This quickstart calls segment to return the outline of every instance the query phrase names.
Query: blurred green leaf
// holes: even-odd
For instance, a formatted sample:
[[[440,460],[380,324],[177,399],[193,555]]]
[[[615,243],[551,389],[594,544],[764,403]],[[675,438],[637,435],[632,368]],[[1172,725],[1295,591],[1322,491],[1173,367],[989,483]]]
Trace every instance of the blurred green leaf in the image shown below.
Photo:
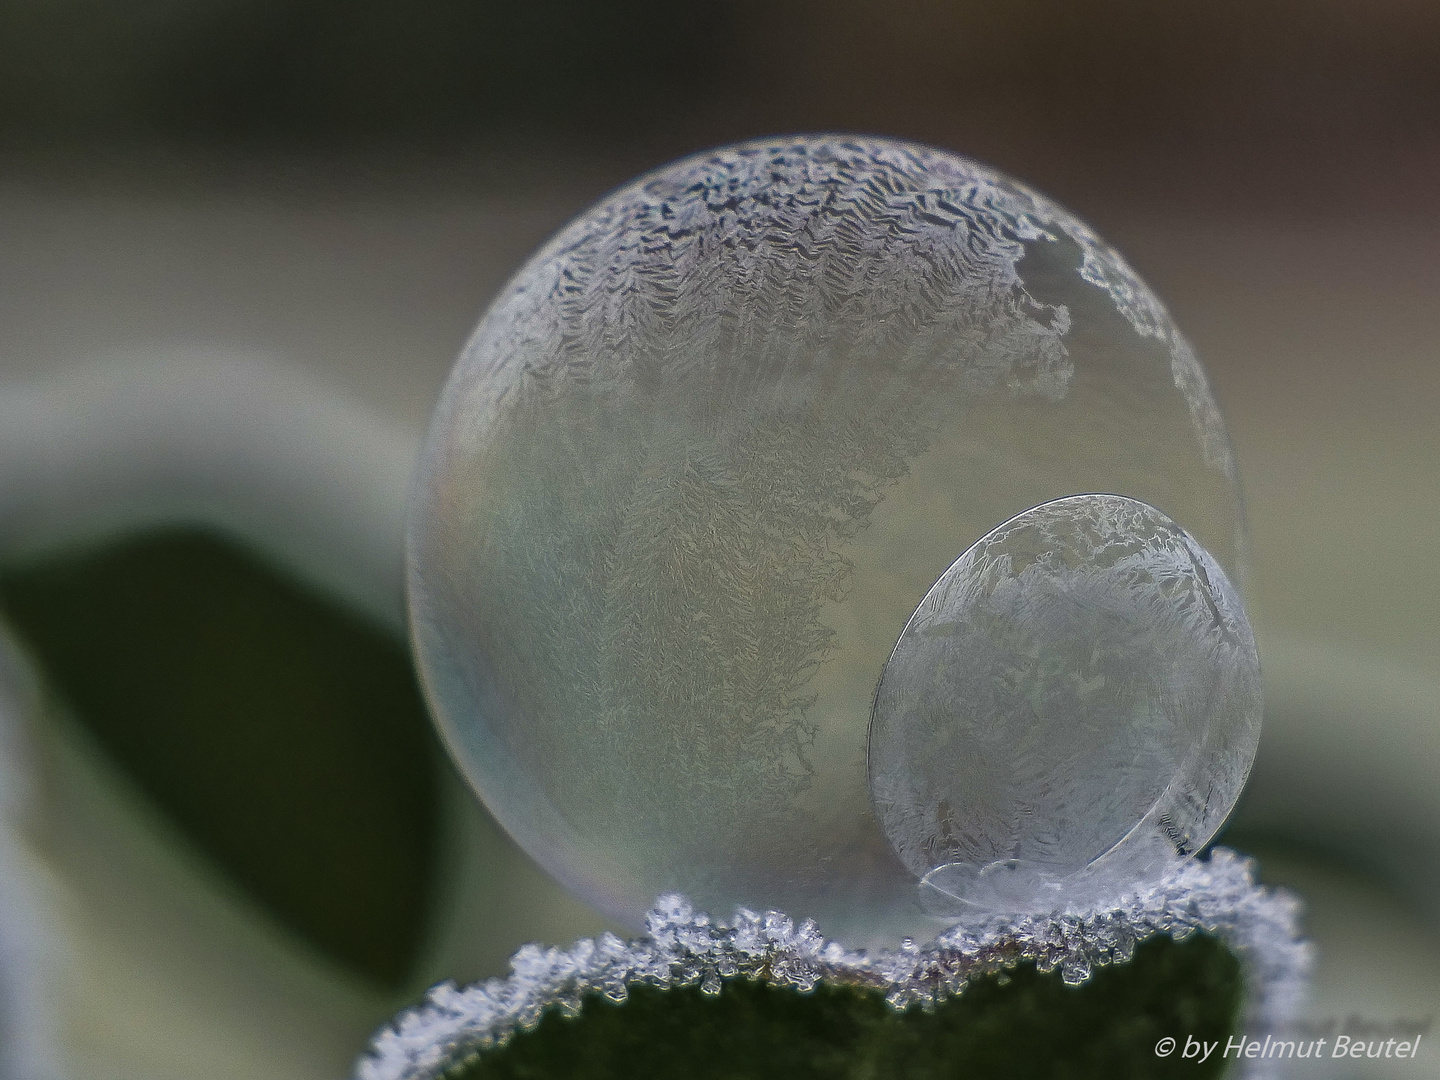
[[[337,961],[388,986],[401,985],[416,957],[434,889],[438,807],[438,755],[404,642],[292,580],[239,544],[203,531],[170,529],[127,537],[103,547],[65,553],[0,574],[0,603],[64,704],[192,842],[277,918]]]

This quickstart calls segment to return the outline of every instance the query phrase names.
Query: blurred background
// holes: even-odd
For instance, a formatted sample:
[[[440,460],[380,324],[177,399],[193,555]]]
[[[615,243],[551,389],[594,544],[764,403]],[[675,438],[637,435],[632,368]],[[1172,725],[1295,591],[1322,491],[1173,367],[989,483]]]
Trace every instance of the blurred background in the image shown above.
[[[340,1077],[376,1024],[438,979],[497,975],[522,941],[565,942],[603,927],[516,853],[458,782],[430,735],[404,651],[399,542],[407,476],[447,369],[492,295],[539,241],[615,184],[683,153],[749,136],[829,128],[916,138],[992,163],[1065,203],[1128,256],[1195,342],[1230,420],[1252,516],[1251,603],[1267,672],[1267,724],[1250,788],[1223,842],[1261,856],[1264,877],[1303,893],[1318,952],[1315,1016],[1424,1019],[1440,1010],[1440,375],[1440,8],[1420,0],[892,0],[463,2],[456,0],[0,0],[0,606],[7,624],[0,675],[0,1076],[148,1080]],[[1326,1063],[1315,1076],[1440,1076],[1434,1048],[1414,1062]]]

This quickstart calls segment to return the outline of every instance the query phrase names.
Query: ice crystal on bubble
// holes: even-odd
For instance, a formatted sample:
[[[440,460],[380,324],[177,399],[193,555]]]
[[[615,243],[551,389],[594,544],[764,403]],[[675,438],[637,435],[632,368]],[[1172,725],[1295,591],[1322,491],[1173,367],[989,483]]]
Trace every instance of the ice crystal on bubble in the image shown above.
[[[1157,879],[1131,892],[1115,906],[1086,912],[993,916],[954,926],[924,946],[908,941],[892,951],[857,952],[824,937],[813,921],[795,922],[779,912],[737,911],[729,923],[716,922],[679,896],[662,896],[646,917],[646,934],[628,943],[610,935],[578,942],[568,950],[527,945],[514,956],[512,976],[462,988],[448,982],[432,989],[424,1002],[381,1031],[355,1069],[355,1080],[435,1080],[456,1063],[507,1041],[515,1032],[533,1029],[548,1009],[574,1014],[588,994],[602,994],[618,1003],[637,983],[665,988],[697,986],[707,993],[718,992],[726,980],[751,978],[808,992],[821,982],[878,989],[893,1007],[926,1006],[962,992],[971,980],[1032,960],[1042,971],[1058,970],[1067,983],[1082,983],[1097,967],[1129,960],[1137,944],[1159,933],[1181,938],[1198,930],[1218,936],[1239,958],[1246,981],[1244,1030],[1251,1034],[1283,1027],[1294,1019],[1302,1002],[1311,949],[1299,936],[1299,903],[1289,894],[1256,886],[1251,862],[1225,849],[1215,849],[1208,861],[1173,858]],[[1249,1077],[1268,1076],[1278,1062],[1259,1059],[1243,1061]]]

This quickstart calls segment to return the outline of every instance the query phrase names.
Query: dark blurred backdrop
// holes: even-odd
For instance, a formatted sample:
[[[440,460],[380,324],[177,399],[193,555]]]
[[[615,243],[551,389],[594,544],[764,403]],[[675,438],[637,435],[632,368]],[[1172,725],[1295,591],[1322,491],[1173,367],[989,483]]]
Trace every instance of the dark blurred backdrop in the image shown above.
[[[671,5],[657,0],[473,0],[134,0],[0,0],[0,145],[8,155],[112,155],[142,148],[213,152],[438,151],[561,142],[603,152],[644,147],[662,156],[745,135],[800,129],[873,130],[955,146],[1058,188],[1113,181],[1146,188],[1200,187],[1295,198],[1313,191],[1316,172],[1356,193],[1356,174],[1433,168],[1440,120],[1440,8],[1420,0],[1188,0],[1159,4],[1136,0],[891,0],[739,0]]]

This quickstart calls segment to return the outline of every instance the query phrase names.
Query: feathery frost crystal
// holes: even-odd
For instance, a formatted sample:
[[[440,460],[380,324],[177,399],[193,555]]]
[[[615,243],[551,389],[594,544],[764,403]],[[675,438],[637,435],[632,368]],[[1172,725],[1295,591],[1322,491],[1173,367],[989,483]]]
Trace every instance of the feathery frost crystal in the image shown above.
[[[941,776],[903,776],[921,747],[902,731],[905,711],[880,715],[878,743],[868,737],[877,684],[907,622],[947,568],[992,529],[1030,507],[1079,492],[1114,491],[1160,509],[1220,565],[1234,577],[1242,548],[1242,520],[1229,441],[1202,368],[1156,298],[1114,251],[1068,212],[1001,174],[949,153],[879,138],[807,137],[749,143],[676,162],[613,193],[560,232],[512,280],[483,320],[454,370],[433,421],[410,522],[410,590],[416,651],[435,716],[458,762],[495,817],[554,876],[610,915],[638,927],[653,896],[680,891],[708,910],[778,909],[817,919],[854,947],[931,937],[943,926],[933,901],[964,889],[954,867],[1005,860],[1014,829],[997,818],[955,825],[982,844],[948,840],[930,810],[979,805]],[[1205,705],[1173,715],[1107,682],[1128,712],[1102,731],[1107,690],[1064,737],[1090,748],[1086,777],[1025,779],[1056,797],[1155,732],[1145,768],[1170,769],[1189,787],[1161,805],[1182,848],[1203,843],[1249,763],[1243,718],[1204,730]],[[1094,856],[1125,814],[1140,821],[1169,779],[1131,770],[1103,821],[1083,828],[1068,851],[1068,818],[1039,823],[1056,836],[1034,840],[1063,869]],[[954,727],[955,738],[1008,738],[1017,718],[972,714]],[[925,648],[903,640],[889,676],[927,662]],[[1052,767],[1058,753],[1031,753],[1016,741],[1019,770]],[[1080,681],[1113,675],[1072,651]],[[951,664],[931,673],[944,684],[973,678]],[[1201,654],[1180,641],[1182,679]],[[1024,791],[993,803],[1023,813]],[[1170,612],[1188,633],[1197,612]]]

